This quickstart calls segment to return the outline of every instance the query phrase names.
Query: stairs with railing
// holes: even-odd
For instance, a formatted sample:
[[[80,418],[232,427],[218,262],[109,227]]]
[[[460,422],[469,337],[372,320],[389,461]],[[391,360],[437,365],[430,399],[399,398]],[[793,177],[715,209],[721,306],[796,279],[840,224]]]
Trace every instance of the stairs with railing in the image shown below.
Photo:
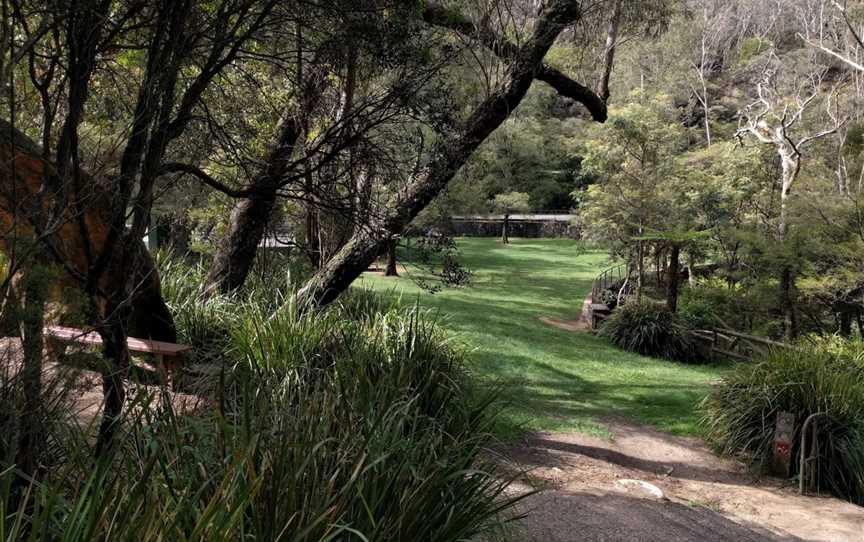
[[[591,328],[596,329],[601,322],[608,317],[617,305],[623,304],[633,291],[629,278],[629,266],[625,263],[608,268],[601,273],[593,280],[589,308]]]

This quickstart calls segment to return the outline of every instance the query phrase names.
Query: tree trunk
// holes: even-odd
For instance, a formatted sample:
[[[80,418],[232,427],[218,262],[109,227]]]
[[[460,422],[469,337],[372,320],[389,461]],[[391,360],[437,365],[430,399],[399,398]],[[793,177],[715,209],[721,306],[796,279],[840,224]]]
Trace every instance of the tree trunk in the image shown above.
[[[509,242],[508,232],[509,222],[509,216],[506,212],[503,217],[502,228],[502,237],[501,239],[503,244],[508,244]]]
[[[302,135],[307,133],[304,127],[308,116],[317,106],[328,80],[323,72],[313,74],[305,81],[300,109],[281,121],[278,138],[269,151],[262,169],[251,182],[252,195],[237,202],[232,211],[228,231],[220,243],[210,269],[205,288],[205,295],[211,295],[217,292],[229,293],[242,286],[248,275],[276,203],[279,187],[290,171],[291,158]],[[317,220],[313,231],[318,231]],[[320,247],[320,241],[314,245]]]
[[[680,248],[678,244],[672,244],[670,249],[669,264],[667,270],[667,295],[666,304],[669,311],[673,313],[677,312],[677,306],[679,289],[680,273]]]
[[[43,439],[40,415],[42,408],[43,336],[46,284],[47,277],[43,276],[43,267],[38,265],[23,277],[23,296],[19,323],[22,340],[23,359],[21,373],[21,379],[24,401],[16,462],[25,475],[34,476],[37,470]]]
[[[205,287],[205,295],[212,295],[218,292],[229,294],[243,285],[251,269],[260,243],[263,238],[276,203],[278,188],[288,172],[288,166],[296,144],[302,131],[300,119],[293,116],[283,121],[277,141],[270,151],[262,171],[253,180],[250,187],[254,192],[251,196],[238,200],[235,204],[230,217],[228,230],[220,242],[210,268]]]
[[[799,323],[796,309],[795,292],[795,274],[791,264],[787,261],[790,256],[789,254],[783,254],[784,263],[781,265],[779,281],[779,303],[783,318],[783,326],[784,336],[788,339],[795,339],[799,334]],[[788,200],[791,193],[791,187],[797,175],[799,164],[797,158],[781,148],[779,152],[781,159],[782,172],[780,202],[780,213],[778,227],[778,239],[783,250],[787,250],[788,222]]]
[[[122,307],[112,307],[107,312],[111,317],[97,329],[103,341],[103,351],[104,357],[112,362],[112,366],[102,374],[102,382],[104,402],[102,421],[99,426],[95,451],[96,457],[101,457],[111,452],[115,443],[114,437],[122,421],[123,408],[126,396],[126,392],[123,380],[126,378],[130,365],[130,356],[127,344]]]
[[[244,284],[254,262],[258,246],[263,238],[276,200],[276,191],[271,189],[254,196],[237,201],[230,216],[228,230],[220,242],[213,259],[206,283],[205,291],[208,295],[233,292]]]
[[[639,240],[637,247],[637,257],[636,255],[637,263],[637,276],[636,295],[637,301],[641,304],[644,286],[644,276],[645,272],[644,267],[644,245],[642,240]]]
[[[607,36],[604,54],[602,74],[597,86],[597,93],[605,103],[610,96],[609,86],[611,74],[613,67],[617,41],[618,28],[621,11],[621,0],[614,0],[610,21],[607,30]]]
[[[397,239],[393,238],[388,241],[387,246],[387,264],[385,272],[385,276],[398,276],[397,265],[397,245],[398,243]]]
[[[784,265],[781,271],[780,282],[780,298],[779,302],[783,318],[783,324],[784,334],[786,338],[791,340],[797,338],[800,332],[798,318],[795,303],[795,280],[794,273],[791,266]]]
[[[848,338],[852,336],[852,323],[854,312],[845,306],[840,306],[838,309],[838,330],[841,337]]]
[[[304,251],[312,266],[316,269],[320,268],[322,261],[322,252],[318,214],[318,210],[311,201],[307,206],[305,212],[305,242]],[[311,181],[307,184],[311,185]]]
[[[695,259],[691,251],[688,251],[687,256],[688,280],[688,284],[691,288],[695,287],[696,283],[695,270]]]
[[[185,217],[174,217],[171,221],[169,226],[168,241],[168,245],[171,251],[180,256],[186,256],[189,252],[190,236],[190,230],[188,222]]]
[[[432,149],[422,174],[395,195],[394,204],[385,209],[377,228],[365,228],[354,233],[348,241],[298,293],[300,305],[323,307],[337,298],[375,259],[382,243],[387,237],[401,234],[407,226],[440,192],[452,179],[476,149],[517,107],[527,92],[549,49],[564,28],[580,17],[579,4],[566,0],[551,0],[541,11],[532,35],[512,58],[505,83],[478,105],[459,132],[441,138]]]

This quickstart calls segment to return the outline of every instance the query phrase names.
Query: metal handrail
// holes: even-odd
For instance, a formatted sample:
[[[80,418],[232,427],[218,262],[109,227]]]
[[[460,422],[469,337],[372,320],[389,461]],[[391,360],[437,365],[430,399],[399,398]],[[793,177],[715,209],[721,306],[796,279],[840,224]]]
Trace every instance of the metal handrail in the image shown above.
[[[628,269],[628,265],[624,263],[609,268],[600,273],[594,280],[592,283],[591,300],[596,301],[600,293],[616,282],[622,280],[627,275]]]
[[[803,495],[807,492],[805,486],[808,478],[807,473],[808,462],[815,463],[815,467],[811,468],[809,480],[812,491],[818,491],[818,461],[819,457],[818,444],[818,428],[816,421],[818,418],[827,417],[827,413],[823,412],[819,412],[809,415],[802,426],[801,435],[799,467],[799,494]],[[807,432],[811,425],[813,426],[811,440],[811,456],[807,458],[806,443]]]

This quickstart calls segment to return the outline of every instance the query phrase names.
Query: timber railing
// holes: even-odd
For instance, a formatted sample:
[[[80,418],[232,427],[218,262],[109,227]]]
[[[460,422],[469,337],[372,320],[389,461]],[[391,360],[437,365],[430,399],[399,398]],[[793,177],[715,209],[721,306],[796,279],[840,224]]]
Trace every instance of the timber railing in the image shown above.
[[[794,347],[788,344],[727,329],[711,329],[709,330],[694,330],[689,332],[691,337],[708,348],[711,355],[718,355],[742,361],[752,361],[757,356],[763,354],[771,348],[780,348],[789,349]]]

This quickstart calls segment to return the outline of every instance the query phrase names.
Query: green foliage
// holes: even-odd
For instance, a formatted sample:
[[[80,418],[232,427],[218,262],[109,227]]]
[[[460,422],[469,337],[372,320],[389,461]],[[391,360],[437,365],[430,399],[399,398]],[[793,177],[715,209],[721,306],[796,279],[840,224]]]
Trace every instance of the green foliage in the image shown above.
[[[531,209],[529,194],[522,192],[509,192],[502,194],[498,194],[492,199],[493,207],[497,210],[504,213],[511,213],[526,212]]]
[[[600,334],[622,349],[644,355],[683,361],[692,361],[694,357],[693,347],[687,337],[685,328],[674,314],[658,304],[646,302],[640,303],[632,302],[614,310],[601,327]]]
[[[773,350],[757,363],[740,365],[717,386],[703,404],[705,426],[709,439],[725,452],[745,457],[758,464],[763,464],[770,459],[777,413],[783,411],[793,413],[796,419],[792,457],[798,458],[801,427],[811,414],[824,413],[825,417],[819,420],[819,451],[820,455],[818,479],[824,488],[860,504],[864,503],[864,343],[831,339],[799,344],[794,348]],[[797,460],[792,469],[797,472]]]
[[[738,58],[738,63],[741,65],[745,65],[759,55],[771,49],[773,45],[768,39],[756,36],[747,38],[741,43]]]
[[[687,288],[678,300],[677,314],[682,323],[691,329],[710,329],[720,326],[720,322],[715,313],[716,306],[710,300],[702,296],[692,294],[691,289]]]
[[[728,327],[732,322],[739,323],[744,323],[748,316],[747,311],[748,301],[746,293],[741,287],[732,287],[717,279],[706,279],[698,281],[695,285],[683,289],[679,298],[678,316],[689,327],[695,329],[708,329],[716,327]]]
[[[299,315],[290,304],[273,314],[250,301],[223,312],[218,297],[199,303],[220,305],[221,328],[230,330],[230,345],[222,356],[231,361],[213,381],[212,402],[194,416],[176,412],[171,403],[144,391],[134,399],[115,453],[92,464],[84,437],[62,440],[64,460],[32,485],[17,486],[15,469],[4,469],[0,475],[0,537],[13,540],[26,532],[36,540],[252,540],[467,540],[497,527],[516,498],[503,494],[508,481],[484,451],[490,443],[491,396],[474,388],[464,368],[464,351],[446,337],[436,321],[418,307],[379,310],[383,306],[367,297],[322,312]]]
[[[675,212],[684,201],[677,177],[677,156],[683,150],[685,131],[674,119],[668,97],[658,95],[648,103],[634,101],[610,110],[610,121],[601,129],[595,129],[585,145],[584,167],[587,173],[600,180],[580,196],[580,223],[587,238],[607,243],[615,254],[626,253],[633,243],[633,239],[651,232],[658,233],[682,228],[674,220],[685,215]]]
[[[523,192],[529,195],[531,209],[556,210],[570,210],[575,203],[570,194],[585,185],[588,180],[581,169],[581,158],[575,150],[573,134],[582,128],[573,111],[562,111],[562,100],[553,90],[534,84],[520,106],[480,147],[447,190],[450,196],[445,206],[446,212],[455,214],[489,212],[490,202],[496,195],[512,192]]]

